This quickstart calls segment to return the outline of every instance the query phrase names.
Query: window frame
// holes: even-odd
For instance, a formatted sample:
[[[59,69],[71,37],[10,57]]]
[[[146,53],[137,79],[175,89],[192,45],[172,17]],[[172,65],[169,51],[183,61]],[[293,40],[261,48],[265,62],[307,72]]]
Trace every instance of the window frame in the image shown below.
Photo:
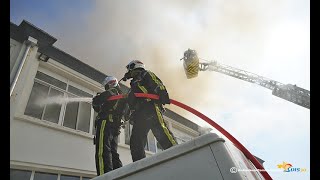
[[[93,121],[95,120],[93,108],[90,107],[90,120],[89,125],[88,129],[89,127],[89,132],[87,132],[77,129],[78,127],[79,121],[79,117],[80,102],[76,102],[79,103],[78,105],[77,118],[75,126],[75,129],[73,130],[80,131],[91,134],[93,133],[92,125],[93,127]],[[62,114],[61,119],[61,126],[72,129],[74,129],[66,126],[64,126],[65,116],[67,105],[69,103],[63,103],[63,105],[64,105]],[[77,95],[67,91],[64,95],[65,98],[69,96],[68,95],[74,96],[76,97],[80,97]],[[91,103],[87,103],[90,104],[91,107]]]
[[[63,93],[63,97],[65,97],[65,93],[64,90],[50,84],[43,81],[45,83],[48,85],[49,85],[49,89],[47,94],[47,98],[48,97],[52,88],[58,91]],[[61,118],[62,112],[62,111],[64,103],[62,104],[61,104],[59,116],[58,123],[55,123],[59,125],[59,121],[60,123],[62,116]],[[45,104],[45,106],[43,110],[42,115],[40,120],[44,120],[46,120],[42,118],[44,118],[44,116],[47,106],[47,104]],[[39,80],[38,78],[37,80]]]
[[[97,176],[95,175],[92,176],[94,177],[89,177],[86,175],[77,175],[74,173],[70,173],[54,171],[38,170],[37,170],[26,168],[27,169],[23,168],[24,169],[18,168],[10,167],[10,172],[11,170],[24,171],[31,172],[30,179],[30,180],[34,180],[35,176],[35,173],[41,173],[57,175],[57,179],[55,180],[60,180],[62,175],[64,176],[68,176],[79,177],[79,180],[83,180],[83,178],[87,178],[91,179]]]
[[[51,77],[63,82],[67,84],[66,89],[62,89],[54,85],[44,81],[35,77],[34,77],[33,81],[33,85],[36,82],[49,88],[47,95],[48,96],[52,88],[62,93],[63,93],[63,97],[65,98],[69,95],[76,96],[74,97],[79,97],[79,96],[68,91],[69,85],[70,85],[88,94],[92,95],[93,98],[95,93],[95,92],[74,82],[73,81],[54,73],[46,69],[39,67],[37,71],[38,71]],[[92,108],[90,108],[90,112],[89,127],[89,132],[83,131],[79,129],[77,129],[78,121],[78,113],[77,116],[76,128],[74,129],[63,125],[66,109],[67,103],[62,103],[60,109],[58,122],[56,123],[43,119],[44,115],[46,111],[47,104],[45,104],[43,111],[41,115],[41,119],[35,118],[32,116],[27,115],[25,116],[31,117],[37,120],[41,121],[45,121],[51,124],[58,126],[62,126],[63,128],[67,128],[71,130],[72,131],[76,131],[76,132],[80,131],[87,134],[94,135],[93,132],[93,126],[95,118],[94,116],[94,112]],[[30,95],[27,100],[28,102],[30,97]],[[91,106],[91,102],[86,102],[89,103]],[[24,111],[25,112],[26,108]]]
[[[190,141],[191,140],[198,136],[198,135],[195,134],[189,130],[188,131],[185,127],[181,126],[180,126],[176,123],[172,123],[172,124],[171,128],[172,127],[171,131],[174,135],[177,141],[181,141],[182,142],[177,144],[179,144]],[[180,136],[181,134],[186,135],[186,137],[189,139],[183,138],[185,137]]]
[[[145,145],[144,150],[152,153],[157,153],[162,151],[160,147],[158,147],[158,143],[159,143],[154,135],[151,130],[151,128],[149,132],[148,131],[146,146]],[[129,145],[130,145],[130,138],[132,131],[132,126],[127,120],[125,127],[124,133],[122,134],[124,134],[125,142],[122,144]],[[151,151],[149,140],[149,133],[152,133],[152,139],[154,142],[154,146],[155,152],[153,151]],[[169,122],[165,120],[168,128],[171,130],[171,129],[168,123],[169,123]],[[126,140],[128,137],[129,142],[127,143],[126,144]]]
[[[29,174],[25,174],[28,175],[29,179],[30,179],[33,177],[32,174],[33,172],[31,170],[21,169],[14,168],[10,168],[10,180],[11,178],[11,173],[12,169],[14,171],[22,171],[26,173],[27,173]],[[30,172],[30,177],[29,175]]]

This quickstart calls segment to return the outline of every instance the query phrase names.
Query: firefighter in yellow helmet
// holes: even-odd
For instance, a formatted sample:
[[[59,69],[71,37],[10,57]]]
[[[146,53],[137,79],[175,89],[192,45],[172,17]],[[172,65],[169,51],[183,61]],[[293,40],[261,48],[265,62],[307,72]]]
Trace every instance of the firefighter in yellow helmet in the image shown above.
[[[95,122],[96,133],[94,138],[95,150],[95,158],[97,174],[99,176],[103,174],[123,166],[120,159],[117,151],[118,143],[118,137],[120,133],[121,123],[122,125],[121,119],[125,103],[121,100],[107,101],[110,96],[118,95],[122,93],[118,84],[118,81],[115,77],[109,76],[103,80],[102,85],[105,89],[105,91],[96,95],[93,99],[92,104],[93,109],[98,113]]]
[[[126,66],[127,72],[124,76],[123,80],[131,79],[130,84],[131,89],[128,95],[127,99],[129,106],[132,111],[130,118],[130,122],[133,126],[132,129],[132,133],[130,139],[130,148],[133,162],[146,157],[144,149],[147,141],[147,135],[150,129],[151,129],[154,135],[161,146],[162,149],[167,149],[177,144],[177,143],[172,133],[167,126],[163,118],[162,114],[164,109],[162,105],[170,104],[169,96],[165,87],[160,79],[152,72],[148,70],[145,70],[145,66],[142,62],[137,60],[133,60]],[[145,93],[156,94],[160,96],[159,100],[154,100],[146,98],[136,98],[133,93]]]

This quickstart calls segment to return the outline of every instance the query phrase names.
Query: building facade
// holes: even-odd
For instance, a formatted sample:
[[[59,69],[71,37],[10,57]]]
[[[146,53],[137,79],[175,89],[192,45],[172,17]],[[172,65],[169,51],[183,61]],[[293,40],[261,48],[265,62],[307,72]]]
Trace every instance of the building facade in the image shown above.
[[[18,25],[10,23],[10,179],[17,179],[40,180],[44,179],[55,180],[85,180],[96,176],[94,156],[95,150],[93,143],[95,113],[91,107],[90,101],[80,101],[70,102],[58,101],[57,97],[64,99],[68,97],[86,99],[91,98],[98,92],[103,92],[100,83],[107,75],[86,64],[52,45],[58,40],[25,20]],[[168,109],[164,115],[165,121],[177,139],[179,144],[190,140],[200,135],[199,126]],[[131,128],[128,123],[121,130],[118,151],[124,165],[132,163],[129,144]],[[147,156],[151,156],[155,153],[162,151],[150,130],[148,137],[148,142],[145,148]],[[128,89],[124,85],[120,85],[124,89]]]

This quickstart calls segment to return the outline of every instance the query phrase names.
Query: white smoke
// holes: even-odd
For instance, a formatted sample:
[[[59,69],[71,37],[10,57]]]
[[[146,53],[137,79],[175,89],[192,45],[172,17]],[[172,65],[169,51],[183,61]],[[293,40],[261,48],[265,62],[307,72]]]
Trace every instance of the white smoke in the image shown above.
[[[236,79],[212,72],[199,72],[199,77],[192,79],[187,79],[183,69],[182,61],[179,61],[186,49],[191,48],[197,51],[200,58],[211,60],[215,59],[219,62],[285,83],[291,83],[291,76],[294,76],[303,63],[290,63],[298,61],[280,55],[297,53],[301,43],[290,43],[296,47],[287,53],[283,47],[279,48],[276,44],[288,44],[281,38],[288,34],[285,30],[273,36],[274,28],[288,21],[291,16],[304,17],[308,9],[297,10],[303,2],[299,5],[287,0],[271,1],[256,1],[252,0],[232,1],[185,0],[187,1],[169,0],[156,1],[140,0],[133,1],[125,0],[113,1],[107,0],[103,1],[95,1],[95,5],[91,12],[81,20],[76,11],[57,24],[53,22],[51,30],[56,31],[54,35],[58,40],[54,45],[105,74],[116,76],[119,80],[124,74],[127,63],[133,59],[138,59],[145,63],[146,68],[156,73],[167,87],[171,99],[174,99],[198,108],[209,107],[216,112],[221,109],[235,105],[235,101],[227,101],[227,97],[237,97],[251,94],[245,87],[251,86]],[[187,113],[173,106],[168,107],[183,116]],[[275,49],[279,49],[279,56],[269,58],[266,54],[272,54]],[[301,24],[297,24],[290,28],[289,32],[294,32]],[[300,76],[295,79],[306,83],[305,76]],[[289,63],[291,66],[290,71],[283,72]],[[288,40],[294,39],[300,34],[294,33],[296,35]],[[275,41],[270,42],[270,37],[274,37]],[[286,74],[287,79],[281,79]],[[306,39],[304,35],[300,39]],[[275,48],[270,50],[270,46]]]

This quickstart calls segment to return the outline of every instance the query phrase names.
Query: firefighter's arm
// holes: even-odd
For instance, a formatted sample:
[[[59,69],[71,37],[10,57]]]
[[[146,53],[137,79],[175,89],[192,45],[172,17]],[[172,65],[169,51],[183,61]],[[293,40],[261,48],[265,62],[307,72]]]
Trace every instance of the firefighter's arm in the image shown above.
[[[162,82],[159,78],[157,78],[155,74],[149,71],[145,76],[144,79],[145,79],[145,83],[148,89],[148,92],[151,93],[159,95],[159,100],[161,103],[162,104],[170,104],[170,101],[169,96],[165,87]]]
[[[96,93],[98,94],[94,97],[93,96],[92,102],[92,106],[95,111],[95,112],[99,112],[100,110],[100,108],[101,104],[99,103],[100,99],[100,93]]]
[[[98,93],[93,99],[92,104],[95,105],[102,105],[105,101],[106,103],[106,98],[108,97],[108,93],[109,92],[105,91],[101,93]]]
[[[92,106],[95,111],[98,112],[100,111],[100,108],[102,104],[106,102],[107,98],[110,96],[110,93],[106,91],[101,93],[97,93],[97,95],[93,98],[92,102]]]
[[[143,83],[146,87],[149,93],[155,94],[159,94],[158,93],[160,89],[164,89],[164,87],[161,81],[158,80],[154,73],[153,73],[149,71],[147,71],[144,76],[143,79],[144,79],[144,83]]]

